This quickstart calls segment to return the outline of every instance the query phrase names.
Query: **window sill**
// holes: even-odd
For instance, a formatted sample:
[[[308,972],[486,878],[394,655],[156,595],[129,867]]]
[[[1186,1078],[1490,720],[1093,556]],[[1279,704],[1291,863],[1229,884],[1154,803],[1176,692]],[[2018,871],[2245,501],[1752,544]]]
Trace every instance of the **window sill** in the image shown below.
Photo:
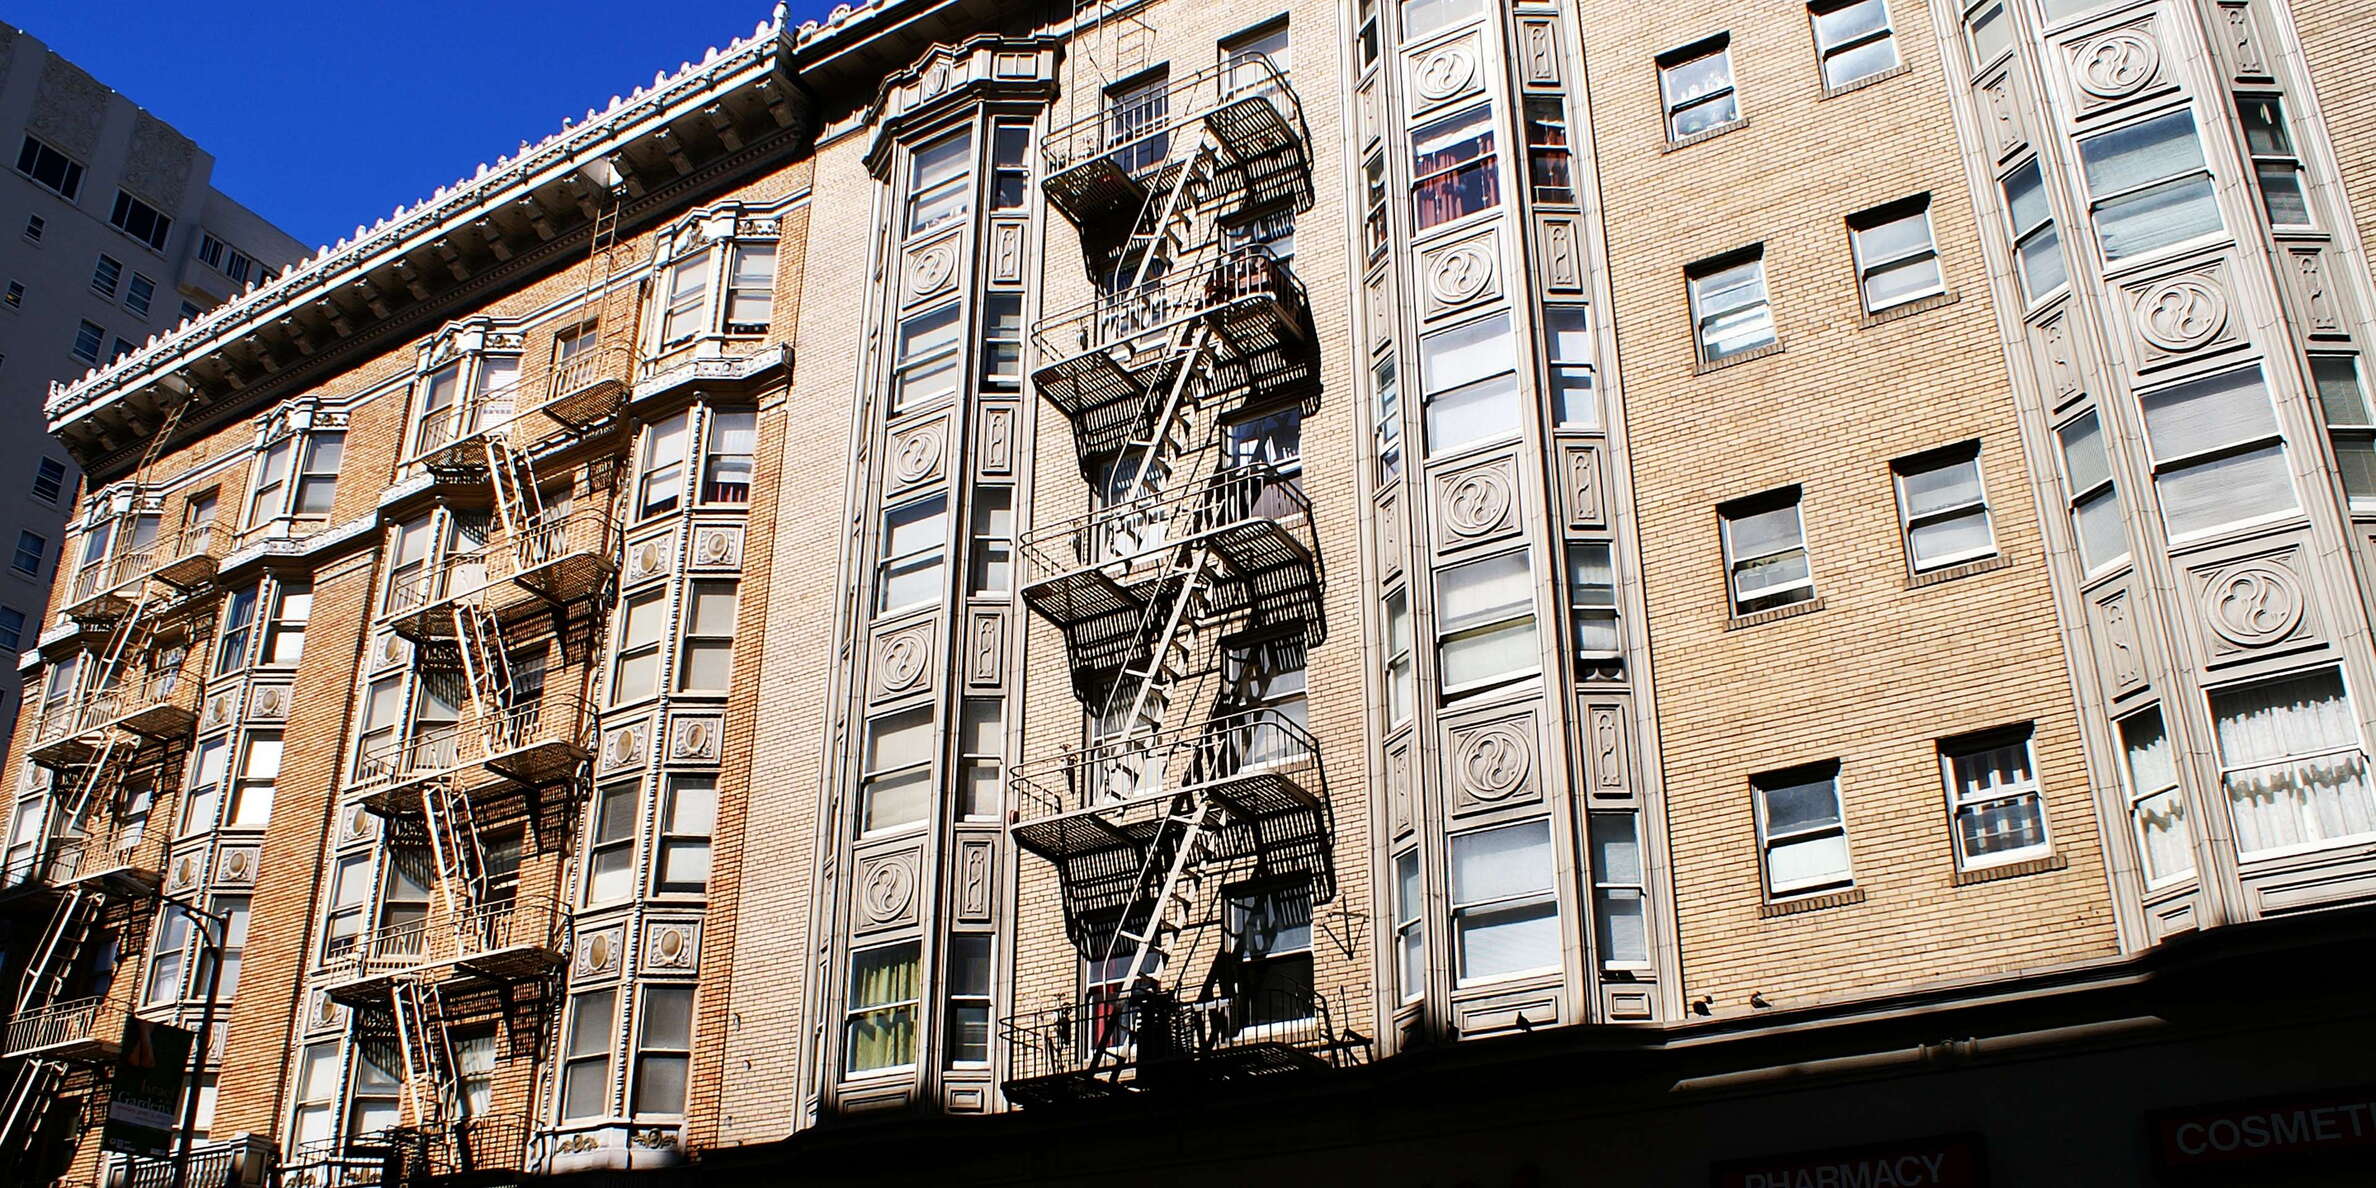
[[[1711,127],[1681,138],[1670,138],[1660,152],[1671,153],[1715,138],[1729,132],[1748,126],[1749,118],[1745,116]]]
[[[1726,624],[1727,631],[1751,628],[1780,620],[1817,612],[1824,608],[1824,599],[1820,596],[1788,605],[1731,617]]]
[[[1785,344],[1778,339],[1771,343],[1714,361],[1699,357],[1695,374],[1708,375],[1781,353]]]
[[[1910,575],[1906,583],[1906,589],[1919,589],[1937,585],[1963,578],[2010,568],[2014,562],[2009,555],[1997,554]]]
[[[1960,301],[1960,291],[1950,290],[1891,306],[1879,311],[1868,312],[1860,321],[1860,328],[1871,328],[1955,304]]]
[[[1909,73],[1912,69],[1910,64],[1902,62],[1896,66],[1837,86],[1824,89],[1818,101],[1832,99],[1874,86]]]
[[[1972,868],[1960,868],[1954,874],[1953,885],[1960,887],[1983,884],[2068,868],[2067,858],[2059,854],[2049,854],[2042,857]]]
[[[1850,887],[1843,889],[1776,901],[1770,900],[1761,904],[1759,911],[1761,918],[1770,919],[1862,903],[1867,895],[1862,887]]]

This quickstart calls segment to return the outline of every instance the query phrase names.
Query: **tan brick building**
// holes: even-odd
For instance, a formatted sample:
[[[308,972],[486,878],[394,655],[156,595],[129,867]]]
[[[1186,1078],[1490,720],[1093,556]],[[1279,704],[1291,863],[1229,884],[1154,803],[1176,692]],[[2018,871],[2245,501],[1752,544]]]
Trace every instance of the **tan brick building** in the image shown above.
[[[2264,0],[1844,0],[1766,5],[1450,0],[1022,6],[944,0],[771,21],[52,395],[51,427],[88,474],[78,529],[131,542],[60,593],[26,666],[9,837],[5,1142],[20,1181],[336,1185],[691,1175],[840,1182],[1883,1183],[2365,1182],[2376,1121],[2362,1064],[2376,1031],[2349,964],[2376,930],[2369,564],[2376,507],[2365,56],[2376,5]]]

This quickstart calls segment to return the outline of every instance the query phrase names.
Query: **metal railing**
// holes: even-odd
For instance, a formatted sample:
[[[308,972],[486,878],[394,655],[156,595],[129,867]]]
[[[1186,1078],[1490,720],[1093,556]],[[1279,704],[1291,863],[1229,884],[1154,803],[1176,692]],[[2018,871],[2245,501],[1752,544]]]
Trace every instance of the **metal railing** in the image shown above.
[[[1223,469],[1177,493],[1160,492],[1099,510],[1028,534],[1017,543],[1030,568],[1028,585],[1091,566],[1130,563],[1220,529],[1257,520],[1279,521],[1309,516],[1310,506],[1297,483],[1267,464],[1250,464]]]
[[[1100,293],[1088,301],[1042,319],[1033,331],[1044,361],[1043,372],[1088,354],[1115,351],[1120,364],[1130,368],[1152,362],[1171,345],[1169,331],[1183,322],[1237,306],[1270,307],[1284,320],[1304,307],[1304,291],[1289,267],[1263,245],[1250,245],[1227,252],[1196,267],[1163,274],[1122,292]]]
[[[618,551],[619,527],[606,508],[590,505],[540,517],[507,539],[497,538],[472,549],[450,551],[420,572],[390,586],[382,617],[395,618],[428,610],[451,601],[470,599],[516,581],[529,582],[558,563],[573,557],[609,558]]]
[[[586,702],[576,697],[544,696],[490,715],[471,717],[378,742],[361,754],[357,775],[357,785],[398,784],[438,777],[547,744],[583,745],[589,714]]]
[[[1300,108],[1283,72],[1264,55],[1249,54],[1128,96],[1123,102],[1107,104],[1100,111],[1051,130],[1041,140],[1041,153],[1046,174],[1109,159],[1125,173],[1140,174],[1166,161],[1171,132],[1233,102],[1253,99],[1271,102],[1290,125],[1300,124]]]
[[[1079,1001],[1004,1018],[999,1026],[1006,1050],[1008,1086],[1053,1078],[1079,1077],[1094,1071],[1119,1079],[1161,1065],[1240,1064],[1259,1055],[1256,1071],[1285,1071],[1294,1067],[1342,1067],[1352,1063],[1359,1041],[1337,1032],[1329,999],[1310,990],[1275,988],[1185,1002],[1166,991],[1095,993]]]
[[[54,1004],[15,1016],[9,1021],[4,1044],[0,1044],[0,1056],[18,1056],[32,1051],[89,1043],[99,1038],[95,1030],[106,1001],[104,995]]]
[[[351,947],[324,963],[324,981],[333,984],[384,978],[435,967],[464,966],[494,954],[523,950],[556,954],[563,951],[569,915],[556,899],[534,897],[476,907],[439,922],[426,918],[368,930],[357,937]]]
[[[87,565],[77,571],[70,587],[66,610],[117,592],[189,558],[210,555],[214,542],[214,524],[209,522],[184,528],[166,538],[116,552],[103,561]]]
[[[1008,784],[1016,796],[1018,824],[1044,817],[1130,803],[1147,796],[1185,791],[1255,774],[1290,775],[1316,767],[1319,747],[1309,731],[1272,709],[1259,709],[1221,716],[1192,726],[1140,733],[1015,765]]]
[[[398,1175],[399,1155],[398,1139],[384,1132],[344,1139],[324,1139],[296,1145],[276,1165],[273,1177],[279,1188],[383,1188],[401,1183]]]
[[[631,370],[632,355],[623,344],[597,344],[533,372],[526,372],[499,386],[457,397],[453,404],[422,417],[416,424],[410,461],[416,462],[462,447],[483,436],[507,430],[536,415],[549,413],[566,425],[576,425],[581,419],[575,404],[610,385],[624,386]],[[599,410],[581,418],[590,423],[601,415]]]
[[[85,692],[78,696],[41,703],[36,713],[33,736],[35,746],[97,731],[152,709],[172,708],[195,715],[202,681],[183,675],[178,666],[142,673],[135,684]]]
[[[244,1133],[229,1139],[196,1143],[189,1152],[187,1175],[179,1181],[188,1188],[262,1188],[271,1166],[273,1150],[268,1137]],[[174,1159],[142,1156],[118,1156],[102,1169],[101,1188],[171,1188],[176,1182]]]

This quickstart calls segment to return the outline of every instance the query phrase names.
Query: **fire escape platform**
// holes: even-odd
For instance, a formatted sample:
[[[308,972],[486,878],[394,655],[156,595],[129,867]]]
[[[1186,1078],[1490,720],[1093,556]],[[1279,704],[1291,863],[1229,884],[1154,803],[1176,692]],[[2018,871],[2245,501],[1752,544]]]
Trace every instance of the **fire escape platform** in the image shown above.
[[[1053,862],[1068,862],[1115,850],[1141,851],[1161,833],[1168,808],[1180,797],[1202,793],[1224,807],[1232,820],[1218,834],[1254,829],[1260,819],[1297,810],[1318,810],[1321,800],[1289,770],[1252,767],[1206,782],[1164,788],[1156,792],[1119,798],[1073,810],[1020,820],[1009,830],[1020,847]]]
[[[1298,211],[1308,209],[1313,199],[1308,142],[1297,101],[1270,64],[1242,61],[1197,72],[1164,88],[1163,109],[1180,113],[1132,127],[1126,135],[1116,136],[1112,113],[1101,112],[1050,132],[1043,144],[1043,189],[1051,206],[1086,233],[1130,218],[1178,183],[1182,164],[1168,148],[1174,136],[1210,135],[1220,160],[1202,201],[1247,209],[1283,202]]]

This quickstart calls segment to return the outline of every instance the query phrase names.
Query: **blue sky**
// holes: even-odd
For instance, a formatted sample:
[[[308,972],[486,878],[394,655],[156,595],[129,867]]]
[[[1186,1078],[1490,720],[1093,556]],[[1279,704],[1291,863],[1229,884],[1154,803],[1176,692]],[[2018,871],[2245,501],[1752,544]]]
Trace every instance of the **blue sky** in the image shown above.
[[[772,10],[772,0],[567,0],[559,2],[420,0],[374,3],[367,0],[194,0],[124,4],[74,0],[18,0],[2,15],[190,136],[217,158],[215,185],[311,246],[333,241],[517,148],[664,71],[750,30]],[[794,0],[792,23],[828,12],[835,0]]]

